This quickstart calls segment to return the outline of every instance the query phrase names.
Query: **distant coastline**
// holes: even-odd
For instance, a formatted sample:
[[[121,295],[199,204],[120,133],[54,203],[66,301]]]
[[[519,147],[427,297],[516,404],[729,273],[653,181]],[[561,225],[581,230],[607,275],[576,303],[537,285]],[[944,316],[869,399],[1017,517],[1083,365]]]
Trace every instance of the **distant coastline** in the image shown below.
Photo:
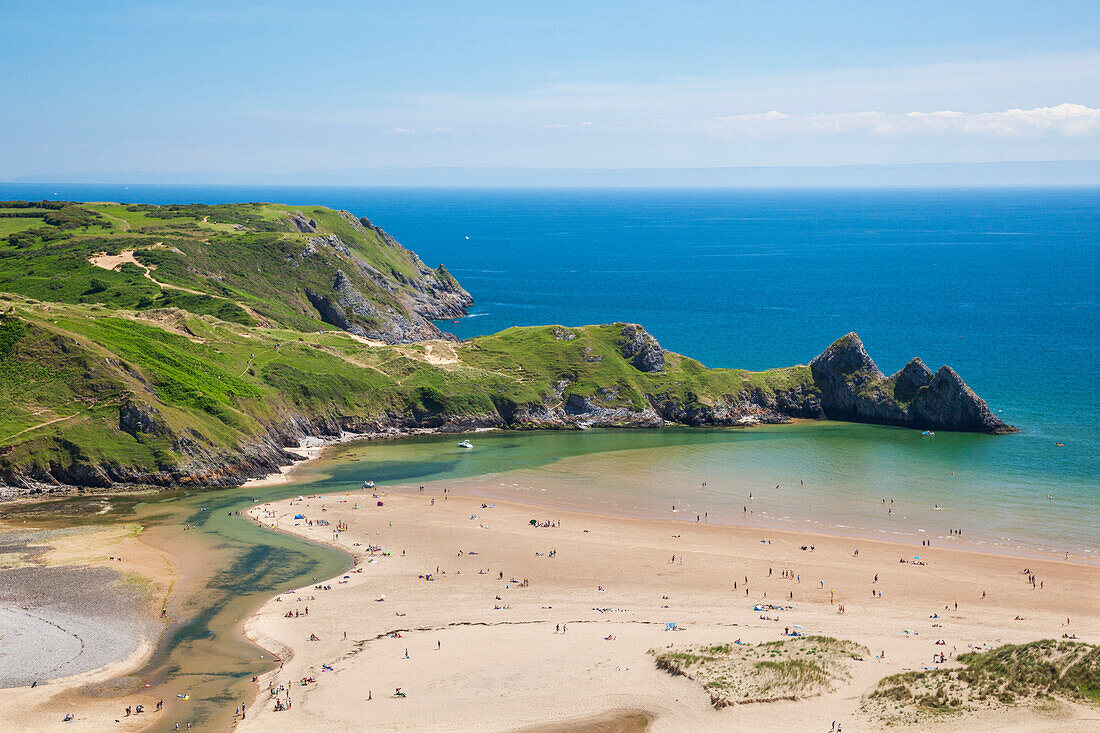
[[[1049,161],[953,162],[890,164],[794,166],[756,166],[669,168],[624,168],[600,169],[499,167],[389,167],[238,174],[208,171],[182,172],[129,171],[105,173],[58,172],[25,174],[0,183],[16,184],[242,185],[277,186],[390,186],[580,188],[753,188],[904,187],[1063,187],[1100,186],[1100,160],[1059,160]]]

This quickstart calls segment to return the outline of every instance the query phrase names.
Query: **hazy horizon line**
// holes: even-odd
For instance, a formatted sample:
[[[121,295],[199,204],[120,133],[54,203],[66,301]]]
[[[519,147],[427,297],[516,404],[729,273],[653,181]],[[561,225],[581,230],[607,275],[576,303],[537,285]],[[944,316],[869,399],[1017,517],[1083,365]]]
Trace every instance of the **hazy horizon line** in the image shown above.
[[[1076,187],[1100,185],[1100,159],[1032,161],[934,162],[879,164],[743,166],[603,168],[565,168],[504,166],[389,166],[295,171],[279,173],[244,173],[201,171],[135,171],[48,173],[28,174],[1,181],[6,184],[111,185],[304,185],[378,187],[393,186],[428,187],[589,187],[702,188],[807,187],[1054,186]]]

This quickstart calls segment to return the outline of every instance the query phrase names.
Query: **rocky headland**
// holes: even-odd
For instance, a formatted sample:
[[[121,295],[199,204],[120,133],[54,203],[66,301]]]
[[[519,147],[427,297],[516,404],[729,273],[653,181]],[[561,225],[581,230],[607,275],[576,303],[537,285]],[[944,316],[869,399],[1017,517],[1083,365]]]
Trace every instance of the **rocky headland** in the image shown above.
[[[417,431],[688,426],[737,427],[788,422],[795,418],[844,420],[920,429],[1013,433],[949,366],[933,372],[918,358],[890,377],[880,371],[855,333],[844,336],[807,364],[761,371],[707,368],[689,357],[669,352],[639,323],[517,328],[460,342],[431,321],[462,316],[473,299],[444,267],[429,268],[382,229],[343,210],[263,204],[167,206],[8,202],[27,227],[0,240],[0,275],[7,277],[0,307],[0,487],[7,495],[79,487],[106,489],[129,486],[234,485],[275,471],[298,458],[289,450],[305,439],[342,436],[387,437]],[[55,274],[49,282],[31,274],[39,267]]]

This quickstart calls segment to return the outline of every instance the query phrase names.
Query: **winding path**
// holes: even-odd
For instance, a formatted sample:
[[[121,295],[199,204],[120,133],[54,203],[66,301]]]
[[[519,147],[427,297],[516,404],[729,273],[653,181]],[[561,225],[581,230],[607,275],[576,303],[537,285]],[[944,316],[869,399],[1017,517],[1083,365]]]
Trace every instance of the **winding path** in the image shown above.
[[[225,299],[224,297],[180,286],[164,283],[157,280],[151,274],[153,268],[145,265],[138,261],[135,256],[136,250],[122,250],[119,255],[111,255],[104,253],[94,255],[88,259],[90,263],[102,269],[113,271],[128,263],[133,264],[142,269],[145,277],[163,289],[172,289],[198,295],[207,295],[211,297]],[[159,241],[157,245],[163,245]]]
[[[30,427],[0,439],[0,443],[4,443],[25,433],[62,421],[71,419],[82,413],[79,411],[71,415],[55,418]]]

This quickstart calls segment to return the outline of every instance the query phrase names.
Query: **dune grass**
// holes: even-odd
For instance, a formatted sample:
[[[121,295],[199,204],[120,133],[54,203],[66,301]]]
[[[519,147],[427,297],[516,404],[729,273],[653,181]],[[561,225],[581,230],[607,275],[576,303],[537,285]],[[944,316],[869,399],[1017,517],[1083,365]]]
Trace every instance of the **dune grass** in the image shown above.
[[[864,701],[864,708],[871,716],[887,722],[914,722],[927,715],[946,715],[999,706],[1026,704],[1041,704],[1061,698],[1095,705],[1100,704],[1100,646],[1064,640],[1042,640],[1022,645],[1006,645],[989,651],[966,653],[957,658],[961,666],[909,672],[884,678]]]
[[[869,653],[866,648],[856,643],[823,636],[806,636],[759,644],[726,644],[650,651],[659,667],[673,674],[683,675],[702,685],[711,696],[712,704],[720,708],[728,705],[804,698],[819,695],[834,689],[836,684],[850,677],[850,667],[856,663],[856,658]]]

